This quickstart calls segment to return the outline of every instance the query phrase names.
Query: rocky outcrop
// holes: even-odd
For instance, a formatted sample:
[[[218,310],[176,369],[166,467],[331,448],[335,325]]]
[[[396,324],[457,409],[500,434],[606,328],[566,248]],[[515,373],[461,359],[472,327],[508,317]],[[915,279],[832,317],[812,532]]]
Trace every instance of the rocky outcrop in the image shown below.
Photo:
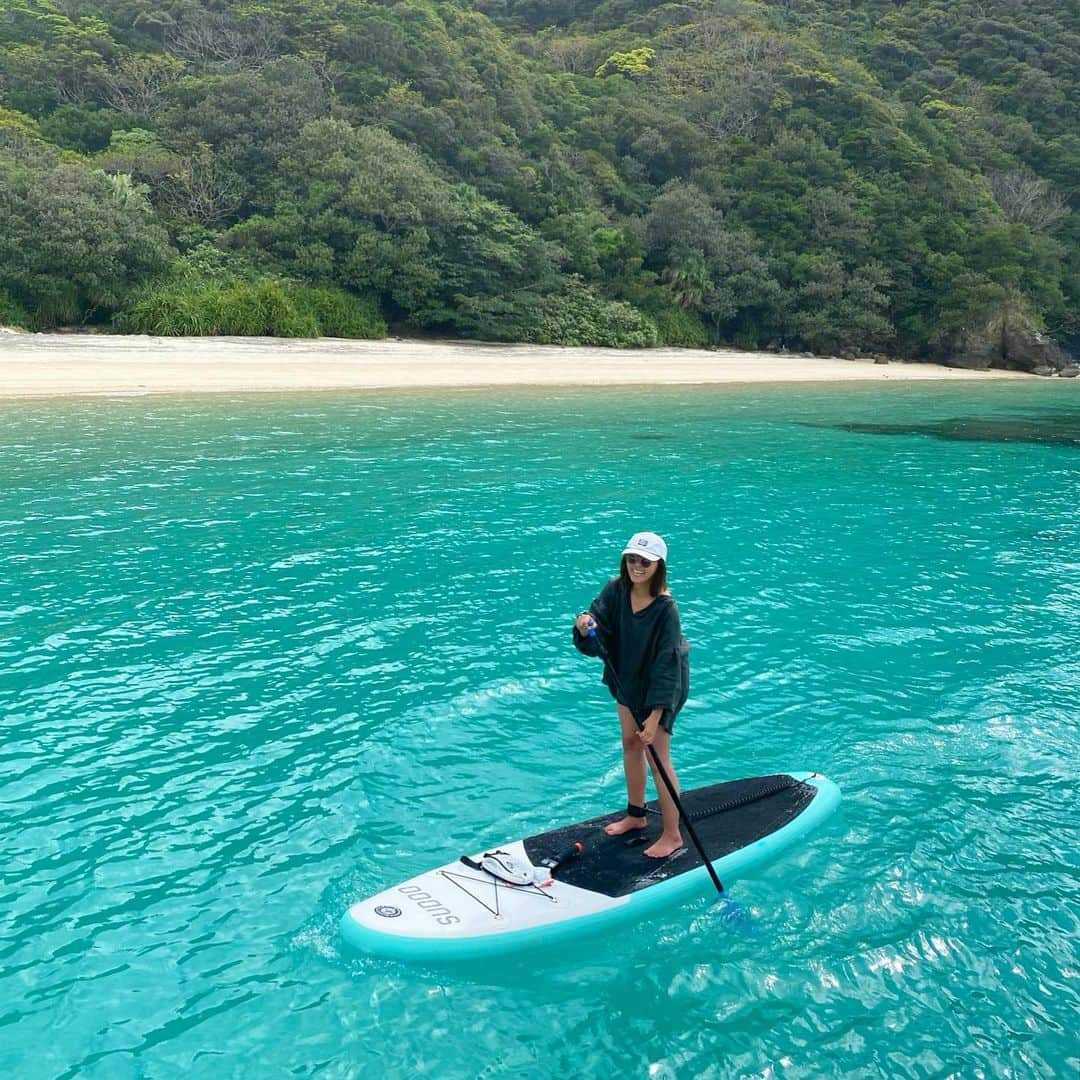
[[[998,320],[979,331],[964,335],[946,362],[951,366],[977,370],[996,368],[1028,372],[1041,375],[1053,375],[1073,366],[1071,359],[1052,339],[1039,331]]]

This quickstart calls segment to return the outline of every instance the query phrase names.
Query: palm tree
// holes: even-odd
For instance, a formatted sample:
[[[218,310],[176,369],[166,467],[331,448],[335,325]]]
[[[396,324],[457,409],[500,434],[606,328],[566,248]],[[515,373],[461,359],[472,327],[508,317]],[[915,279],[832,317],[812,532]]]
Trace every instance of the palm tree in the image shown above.
[[[661,273],[661,280],[670,286],[676,303],[681,308],[699,308],[710,283],[708,271],[703,257],[698,253],[691,253],[677,266],[669,266]]]

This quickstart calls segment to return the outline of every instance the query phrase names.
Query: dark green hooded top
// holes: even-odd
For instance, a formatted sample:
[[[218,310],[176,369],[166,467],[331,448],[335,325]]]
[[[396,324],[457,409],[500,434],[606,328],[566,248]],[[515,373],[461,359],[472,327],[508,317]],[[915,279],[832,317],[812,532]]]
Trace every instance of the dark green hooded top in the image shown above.
[[[689,646],[682,634],[678,606],[668,594],[657,596],[648,607],[635,614],[630,604],[630,590],[617,576],[607,583],[588,609],[597,623],[597,632],[607,651],[611,666],[605,665],[603,680],[615,700],[629,708],[641,722],[655,707],[663,710],[662,725],[667,729],[685,702],[689,691]],[[597,639],[581,635],[575,625],[573,635],[575,647],[585,655],[599,656]],[[617,682],[612,677],[610,668],[615,670]]]

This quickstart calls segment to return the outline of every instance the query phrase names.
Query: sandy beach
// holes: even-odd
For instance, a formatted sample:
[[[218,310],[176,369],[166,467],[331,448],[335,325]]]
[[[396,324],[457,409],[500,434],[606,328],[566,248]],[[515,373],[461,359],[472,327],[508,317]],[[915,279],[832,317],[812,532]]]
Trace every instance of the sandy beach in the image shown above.
[[[169,338],[88,334],[24,334],[0,332],[0,398],[105,395],[219,393],[392,388],[455,388],[505,386],[609,386],[748,383],[947,381],[1029,378],[1033,376],[1001,371],[977,372],[919,363],[875,364],[872,359],[843,359],[722,350],[714,351],[682,349],[627,350],[390,339],[372,342],[254,338]]]

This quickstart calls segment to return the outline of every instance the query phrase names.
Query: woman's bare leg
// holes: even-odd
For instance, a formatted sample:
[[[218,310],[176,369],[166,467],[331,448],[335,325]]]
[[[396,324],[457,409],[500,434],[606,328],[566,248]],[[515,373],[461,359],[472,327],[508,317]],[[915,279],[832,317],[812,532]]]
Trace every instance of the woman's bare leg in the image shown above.
[[[628,803],[637,806],[644,806],[646,781],[645,752],[644,746],[638,736],[638,727],[629,709],[618,705],[624,769]],[[605,832],[609,835],[619,835],[646,827],[648,819],[626,815],[620,820],[605,827]]]
[[[663,824],[662,834],[655,843],[645,850],[644,855],[655,858],[666,858],[684,846],[680,828],[678,809],[665,784],[650,759],[650,766],[659,799]],[[659,761],[677,793],[680,789],[670,756],[671,735],[661,727],[657,732],[652,745],[652,751]]]

